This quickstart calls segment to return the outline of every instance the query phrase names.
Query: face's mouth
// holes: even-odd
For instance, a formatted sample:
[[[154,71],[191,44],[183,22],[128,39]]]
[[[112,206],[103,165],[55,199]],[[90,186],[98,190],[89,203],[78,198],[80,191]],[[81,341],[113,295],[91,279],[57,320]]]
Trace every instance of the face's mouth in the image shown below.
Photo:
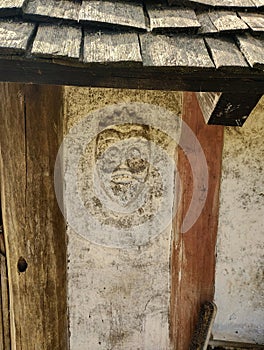
[[[111,177],[111,182],[118,185],[123,185],[130,184],[133,182],[135,182],[135,180],[134,176],[132,176],[131,172],[122,170],[118,170],[113,173]]]

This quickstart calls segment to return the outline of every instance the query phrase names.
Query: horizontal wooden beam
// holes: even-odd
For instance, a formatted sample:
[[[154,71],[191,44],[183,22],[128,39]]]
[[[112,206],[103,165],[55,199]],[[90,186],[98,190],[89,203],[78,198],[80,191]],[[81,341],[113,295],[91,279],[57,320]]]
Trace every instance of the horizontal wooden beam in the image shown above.
[[[264,94],[264,71],[259,70],[249,69],[234,71],[211,68],[196,68],[154,67],[145,67],[141,65],[136,65],[130,68],[120,65],[108,65],[92,64],[88,65],[73,63],[71,67],[66,63],[55,63],[50,60],[46,60],[36,59],[35,61],[13,57],[9,59],[0,58],[0,81],[43,84],[83,86],[114,88],[142,89],[161,90],[188,91],[199,91],[208,92],[215,91],[227,93],[241,93]]]
[[[206,92],[200,92],[196,94],[202,112],[205,120],[207,124],[217,125],[234,126],[243,126],[248,117],[259,101],[263,94],[253,93],[228,93]]]

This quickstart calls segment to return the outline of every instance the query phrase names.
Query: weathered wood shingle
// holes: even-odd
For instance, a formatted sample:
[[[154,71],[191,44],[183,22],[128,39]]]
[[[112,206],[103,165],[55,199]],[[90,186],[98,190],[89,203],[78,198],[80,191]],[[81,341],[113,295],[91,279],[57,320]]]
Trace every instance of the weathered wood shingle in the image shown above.
[[[248,65],[244,58],[242,54],[235,43],[232,38],[226,37],[221,38],[205,38],[206,42],[210,50],[216,67],[219,68],[229,68],[233,69],[237,67],[248,67]]]
[[[71,21],[77,21],[80,8],[80,3],[75,1],[65,0],[62,1],[58,0],[30,0],[24,8],[25,17],[35,20],[42,20],[51,21],[55,19],[59,19]]]
[[[257,2],[261,2],[264,0],[185,0],[185,3],[188,3],[196,5],[201,5],[213,7],[222,7],[241,8],[250,8],[255,7]],[[174,4],[178,4],[178,5],[183,2],[180,0],[168,0],[169,3],[173,5]]]
[[[35,39],[33,45],[32,50],[32,54],[37,56],[44,57],[49,57],[56,58],[65,57],[73,59],[79,59],[80,55],[81,42],[82,38],[82,32],[80,28],[70,27],[71,26],[45,25],[40,25]]]
[[[171,35],[171,36],[147,34],[142,34],[140,37],[143,59],[143,64],[146,66],[164,66],[168,67],[172,66],[177,67],[204,67],[202,68],[214,67],[214,65],[210,58],[203,39],[198,37],[185,35]]]
[[[237,37],[238,43],[242,52],[249,63],[252,67],[257,68],[264,69],[264,38],[255,38],[248,34],[243,34],[245,35],[238,35]]]
[[[79,15],[79,20],[84,23],[101,24],[116,26],[121,26],[142,29],[146,29],[145,18],[142,5],[139,3],[108,1],[95,1],[83,0],[81,8]]]
[[[245,30],[249,29],[245,22],[240,19],[235,12],[223,11],[211,11],[213,12],[209,12],[209,16],[212,22],[219,32],[228,31],[239,31]]]
[[[18,14],[22,9],[23,3],[26,1],[24,0],[0,0],[0,16],[9,16]]]
[[[197,19],[195,12],[191,9],[177,8],[169,8],[158,7],[154,5],[147,7],[147,11],[150,21],[150,30],[156,29],[160,29],[193,28],[199,28],[200,24]]]
[[[84,42],[84,63],[121,63],[125,62],[136,63],[141,63],[142,61],[140,50],[139,42],[137,34],[133,33],[107,34],[97,33],[85,33]]]
[[[239,14],[242,19],[251,29],[252,30],[256,32],[263,32],[264,30],[264,14],[252,13],[246,13],[242,12],[244,13],[239,13]]]
[[[21,53],[25,52],[29,41],[34,30],[34,24],[30,23],[17,22],[9,21],[0,21],[0,54],[8,54]]]

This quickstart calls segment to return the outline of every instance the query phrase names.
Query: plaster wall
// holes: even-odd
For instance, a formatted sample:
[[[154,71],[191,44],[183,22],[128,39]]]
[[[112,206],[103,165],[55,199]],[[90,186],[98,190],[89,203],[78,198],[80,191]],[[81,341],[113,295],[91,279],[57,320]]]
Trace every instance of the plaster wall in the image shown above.
[[[256,342],[264,344],[264,240],[264,145],[264,99],[262,99],[246,123],[243,128],[225,128],[225,134],[220,202],[220,211],[217,250],[216,283],[215,301],[218,307],[218,312],[214,329],[214,338],[218,339],[235,340],[249,342]]]
[[[75,350],[106,350],[115,349],[166,350],[170,349],[169,338],[169,325],[168,320],[170,289],[170,258],[171,224],[162,233],[148,244],[142,247],[131,247],[127,249],[122,249],[107,247],[91,242],[80,235],[68,226],[68,296],[70,331],[70,349]],[[105,89],[71,88],[65,88],[65,114],[67,121],[66,133],[75,125],[91,112],[111,104],[125,102],[142,102],[162,106],[180,116],[181,106],[181,94],[169,92],[134,91]],[[89,121],[75,137],[81,138],[85,128],[94,128]],[[84,161],[84,168],[92,165]],[[94,232],[88,233],[96,240]],[[148,228],[154,231],[154,226]],[[78,216],[78,212],[74,213]]]

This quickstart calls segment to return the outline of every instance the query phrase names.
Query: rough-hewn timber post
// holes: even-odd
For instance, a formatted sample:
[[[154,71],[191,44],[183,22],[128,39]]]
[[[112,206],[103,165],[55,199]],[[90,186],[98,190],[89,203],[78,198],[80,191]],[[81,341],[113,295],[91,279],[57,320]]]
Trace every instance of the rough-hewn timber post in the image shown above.
[[[218,212],[219,190],[221,171],[223,136],[223,127],[219,126],[209,126],[205,124],[195,93],[184,93],[183,108],[183,119],[191,128],[200,142],[207,160],[209,173],[208,196],[201,215],[198,220],[188,232],[180,234],[180,229],[191,200],[193,192],[193,183],[192,174],[188,160],[182,149],[179,149],[178,158],[178,169],[182,183],[182,194],[178,211],[174,224],[175,234],[178,238],[175,241],[172,247],[172,269],[171,318],[171,337],[174,344],[174,349],[181,350],[188,350],[200,307],[203,302],[212,300],[214,295],[215,259],[215,250],[218,220]]]
[[[11,312],[11,339],[12,349],[21,350],[67,350],[66,276],[66,251],[65,224],[56,202],[53,183],[53,169],[58,148],[62,139],[63,132],[62,123],[62,108],[63,88],[52,86],[23,85],[19,84],[0,83],[0,133],[1,197],[9,280],[9,288]]]

